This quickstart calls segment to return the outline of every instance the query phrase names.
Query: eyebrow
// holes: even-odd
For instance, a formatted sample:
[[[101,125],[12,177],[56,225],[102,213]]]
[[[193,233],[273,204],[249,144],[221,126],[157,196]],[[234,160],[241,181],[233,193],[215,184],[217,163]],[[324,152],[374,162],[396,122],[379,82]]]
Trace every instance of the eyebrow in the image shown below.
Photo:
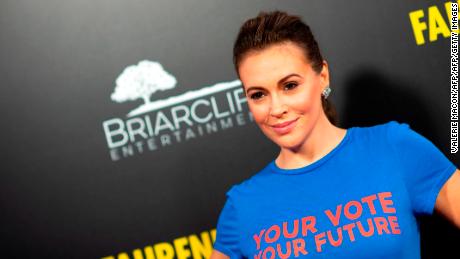
[[[293,76],[297,76],[302,78],[302,76],[299,76],[301,75],[294,73],[292,73],[284,77],[278,81],[278,84],[280,84],[287,80],[289,78]],[[259,86],[251,86],[246,90],[246,94],[247,93],[251,90],[264,89],[263,87]]]

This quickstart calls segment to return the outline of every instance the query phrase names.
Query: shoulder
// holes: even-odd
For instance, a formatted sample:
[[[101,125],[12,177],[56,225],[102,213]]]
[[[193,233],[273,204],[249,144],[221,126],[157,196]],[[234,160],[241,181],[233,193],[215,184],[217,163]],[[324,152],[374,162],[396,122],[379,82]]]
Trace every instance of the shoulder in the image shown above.
[[[383,123],[377,124],[371,126],[359,127],[352,127],[355,128],[362,134],[373,134],[373,135],[377,134],[386,135],[391,132],[394,131],[398,131],[402,129],[406,129],[410,128],[408,124],[406,123],[401,123],[397,121],[394,120]]]
[[[370,126],[362,127],[353,127],[361,137],[377,137],[386,139],[390,139],[404,135],[411,134],[418,134],[414,131],[413,131],[408,123],[400,122],[393,120],[387,122]]]
[[[411,149],[418,152],[422,148],[427,148],[432,146],[434,149],[434,144],[427,138],[415,130],[411,128],[411,126],[407,123],[402,123],[395,121],[391,121],[385,124],[385,137],[389,144],[392,145],[397,149]]]
[[[401,123],[397,121],[392,120],[387,122],[373,125],[369,126],[357,126],[349,128],[353,130],[352,138],[356,141],[353,143],[360,143],[365,146],[370,146],[374,147],[388,144],[388,140],[394,135],[409,128],[409,125],[405,123]]]
[[[416,133],[409,127],[411,126],[407,123],[401,123],[397,121],[391,121],[386,123],[381,125],[381,126],[385,128],[386,133],[389,137],[400,134],[409,133]]]
[[[419,160],[424,160],[434,162],[434,157],[441,157],[442,153],[436,145],[429,139],[417,131],[411,128],[411,126],[407,123],[403,123],[396,121],[389,121],[389,122],[373,126],[368,128],[369,134],[378,134],[382,140],[378,142],[381,146],[381,149],[387,153],[393,153],[398,160],[404,163],[408,163],[419,164],[423,162]]]
[[[269,163],[265,167],[258,171],[253,175],[230,187],[226,194],[230,198],[234,201],[242,201],[246,197],[256,197],[264,187],[270,180],[273,175],[269,173]]]
[[[355,151],[363,150],[363,152],[370,152],[388,155],[395,153],[402,147],[407,146],[407,148],[415,142],[420,142],[421,136],[410,128],[409,124],[392,120],[384,123],[376,124],[369,126],[358,126],[352,127],[351,142]]]

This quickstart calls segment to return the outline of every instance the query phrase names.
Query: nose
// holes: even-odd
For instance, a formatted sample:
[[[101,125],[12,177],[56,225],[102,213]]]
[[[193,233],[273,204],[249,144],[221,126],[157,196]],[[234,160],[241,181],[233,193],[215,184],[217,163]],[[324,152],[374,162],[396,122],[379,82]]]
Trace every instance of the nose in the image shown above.
[[[274,95],[272,97],[270,111],[270,115],[275,117],[279,117],[286,113],[288,110],[288,108],[286,104],[278,97]]]

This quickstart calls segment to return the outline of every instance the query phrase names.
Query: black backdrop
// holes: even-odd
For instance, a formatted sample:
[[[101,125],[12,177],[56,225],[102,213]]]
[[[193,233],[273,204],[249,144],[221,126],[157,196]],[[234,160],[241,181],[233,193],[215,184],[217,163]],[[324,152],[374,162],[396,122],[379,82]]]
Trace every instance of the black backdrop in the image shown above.
[[[277,147],[266,139],[250,119],[247,107],[238,90],[231,60],[232,44],[241,23],[261,10],[279,9],[301,15],[311,27],[330,66],[331,74],[332,99],[338,110],[341,127],[373,125],[391,120],[405,122],[433,142],[459,167],[459,155],[449,153],[450,139],[450,55],[450,38],[441,32],[429,38],[430,31],[443,23],[427,23],[440,17],[448,25],[448,16],[443,1],[332,1],[328,0],[250,1],[203,0],[199,1],[136,0],[132,1],[108,0],[91,1],[87,0],[3,0],[0,4],[1,133],[2,153],[0,190],[1,258],[151,258],[152,247],[171,249],[185,259],[187,252],[177,250],[181,243],[197,257],[210,255],[210,246],[198,249],[193,236],[200,238],[204,245],[212,234],[228,188],[254,174],[277,155]],[[127,67],[138,68],[143,60],[152,66],[159,64],[177,82],[168,89],[159,90],[149,96],[151,102],[176,97],[171,104],[158,108],[146,106],[139,94],[123,93],[124,101],[113,101],[117,80]],[[437,216],[421,220],[423,258],[439,258],[440,251],[455,254],[460,234],[443,219]],[[193,110],[201,121],[210,113],[202,127],[195,119],[193,127],[184,122],[174,125],[173,110],[177,118]],[[131,116],[127,114],[140,107],[151,107],[150,111]],[[411,23],[409,14],[416,11],[421,15],[416,23]],[[416,42],[413,31],[420,31],[425,43]],[[132,136],[120,131],[132,127]],[[419,29],[424,22],[427,30]],[[187,92],[199,95],[191,98]],[[116,143],[110,147],[108,139]]]

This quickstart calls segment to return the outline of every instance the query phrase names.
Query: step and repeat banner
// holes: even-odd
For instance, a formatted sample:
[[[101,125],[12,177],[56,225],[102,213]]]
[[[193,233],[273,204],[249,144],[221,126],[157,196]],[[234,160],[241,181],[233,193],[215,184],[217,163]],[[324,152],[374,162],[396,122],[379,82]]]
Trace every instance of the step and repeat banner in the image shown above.
[[[215,240],[217,219],[225,201],[225,193],[232,186],[255,174],[277,155],[279,149],[263,135],[254,123],[232,63],[232,46],[240,25],[261,11],[280,10],[299,15],[310,25],[330,68],[332,93],[331,98],[339,114],[340,127],[367,126],[394,120],[406,123],[433,142],[459,167],[459,154],[451,153],[450,22],[451,18],[450,1],[368,1],[294,0],[282,1],[204,0],[190,1],[168,0],[95,0],[3,0],[0,4],[1,129],[0,200],[1,243],[0,258],[73,258],[118,259],[208,258]],[[455,253],[460,233],[441,217],[420,218],[423,258],[438,258],[440,251]]]

